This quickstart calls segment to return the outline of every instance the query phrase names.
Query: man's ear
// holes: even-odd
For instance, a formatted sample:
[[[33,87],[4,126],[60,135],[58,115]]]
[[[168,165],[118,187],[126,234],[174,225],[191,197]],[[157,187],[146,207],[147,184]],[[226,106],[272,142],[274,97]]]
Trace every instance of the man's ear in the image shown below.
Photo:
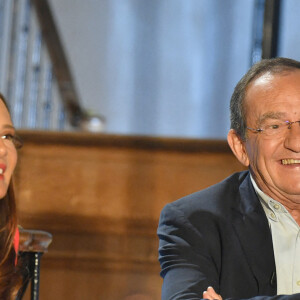
[[[249,160],[248,155],[245,148],[245,143],[241,138],[236,132],[235,130],[231,129],[230,130],[227,136],[227,140],[230,147],[232,151],[236,157],[244,166],[248,167],[249,165]]]

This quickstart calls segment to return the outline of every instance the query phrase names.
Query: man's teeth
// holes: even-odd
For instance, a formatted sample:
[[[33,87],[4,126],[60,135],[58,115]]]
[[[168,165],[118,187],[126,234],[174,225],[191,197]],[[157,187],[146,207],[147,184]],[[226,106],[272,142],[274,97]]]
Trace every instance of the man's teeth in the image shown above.
[[[4,172],[2,168],[0,168],[0,174],[1,176]]]
[[[300,160],[298,159],[282,159],[282,163],[283,165],[294,164],[299,164],[300,162]]]

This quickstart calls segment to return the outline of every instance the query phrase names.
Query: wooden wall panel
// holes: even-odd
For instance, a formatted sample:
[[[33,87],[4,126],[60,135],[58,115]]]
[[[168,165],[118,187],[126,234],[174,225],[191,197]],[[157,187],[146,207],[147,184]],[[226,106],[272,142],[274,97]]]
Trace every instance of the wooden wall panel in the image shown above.
[[[20,133],[26,144],[19,154],[19,163],[15,175],[15,184],[20,222],[25,228],[46,230],[53,234],[53,240],[48,253],[43,256],[42,265],[41,299],[107,299],[160,299],[161,280],[159,276],[159,265],[157,261],[157,241],[156,230],[160,212],[165,204],[217,182],[234,172],[242,169],[224,141],[208,141],[100,135],[77,133],[29,132],[24,131]]]

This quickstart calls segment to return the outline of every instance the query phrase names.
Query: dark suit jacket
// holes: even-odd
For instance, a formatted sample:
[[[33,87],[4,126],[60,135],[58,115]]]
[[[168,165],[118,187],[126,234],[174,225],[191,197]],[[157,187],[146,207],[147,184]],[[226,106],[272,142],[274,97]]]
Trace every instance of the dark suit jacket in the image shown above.
[[[159,259],[161,266],[161,275],[164,279],[162,291],[162,299],[200,299],[204,290],[211,285],[223,298],[245,299],[260,295],[269,296],[276,295],[276,281],[275,264],[273,252],[272,239],[267,219],[257,196],[251,183],[249,171],[234,174],[220,183],[198,192],[166,205],[161,214],[158,230],[158,235],[160,240],[159,249]],[[257,299],[300,299],[300,293],[290,296],[257,297]]]

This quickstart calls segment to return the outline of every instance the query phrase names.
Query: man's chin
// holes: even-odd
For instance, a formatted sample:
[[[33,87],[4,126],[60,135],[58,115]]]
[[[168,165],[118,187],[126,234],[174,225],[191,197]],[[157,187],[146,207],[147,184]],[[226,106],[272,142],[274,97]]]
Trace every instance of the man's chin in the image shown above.
[[[281,190],[287,196],[285,197],[295,202],[300,203],[300,187],[299,182],[297,185],[291,186],[283,186]]]

